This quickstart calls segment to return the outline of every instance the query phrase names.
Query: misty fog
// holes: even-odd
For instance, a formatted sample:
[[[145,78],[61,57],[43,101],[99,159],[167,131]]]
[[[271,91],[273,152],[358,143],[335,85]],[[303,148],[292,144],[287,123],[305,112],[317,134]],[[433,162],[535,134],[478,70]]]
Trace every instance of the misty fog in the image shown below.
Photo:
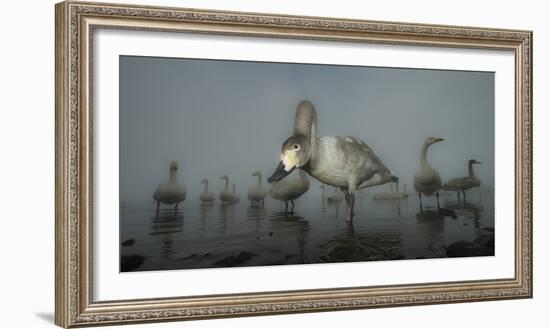
[[[245,201],[247,188],[258,180],[250,175],[257,170],[262,171],[264,183],[277,165],[282,142],[292,134],[295,109],[299,101],[306,99],[314,104],[318,113],[318,136],[355,136],[370,145],[390,170],[411,190],[414,173],[420,168],[420,149],[427,136],[438,136],[446,140],[430,147],[428,154],[430,164],[440,172],[443,181],[467,175],[467,161],[472,158],[484,163],[474,168],[483,186],[494,186],[494,73],[324,65],[272,63],[120,56],[120,201],[139,201],[152,200],[152,193],[160,183],[167,181],[170,160],[179,161],[178,180],[187,187],[187,200],[197,200],[202,189],[201,178],[209,178],[209,190],[218,193],[223,187],[222,175],[228,175]],[[320,194],[317,181],[310,177],[310,193]],[[389,188],[381,185],[378,190]]]

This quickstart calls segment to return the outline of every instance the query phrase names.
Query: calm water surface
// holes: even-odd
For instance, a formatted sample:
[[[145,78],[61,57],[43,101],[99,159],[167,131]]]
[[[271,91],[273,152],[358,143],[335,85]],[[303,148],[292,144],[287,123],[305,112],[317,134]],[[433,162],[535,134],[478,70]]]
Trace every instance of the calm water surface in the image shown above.
[[[252,205],[241,194],[241,201],[235,205],[201,204],[198,200],[188,199],[180,205],[178,211],[165,206],[157,213],[154,202],[125,202],[121,207],[121,271],[134,271],[293,264],[385,260],[448,257],[451,244],[461,241],[467,251],[457,256],[475,255],[467,252],[481,245],[494,245],[494,204],[492,191],[484,192],[474,190],[467,193],[466,202],[458,201],[454,193],[441,196],[441,209],[434,208],[435,198],[424,198],[424,211],[419,210],[417,197],[411,193],[407,199],[381,201],[373,200],[372,195],[362,192],[358,194],[356,202],[356,215],[352,224],[346,222],[346,202],[323,204],[320,196],[306,195],[296,202],[294,212],[285,214],[284,205],[267,197],[264,207]],[[481,250],[481,255],[494,255],[494,250],[485,248]]]

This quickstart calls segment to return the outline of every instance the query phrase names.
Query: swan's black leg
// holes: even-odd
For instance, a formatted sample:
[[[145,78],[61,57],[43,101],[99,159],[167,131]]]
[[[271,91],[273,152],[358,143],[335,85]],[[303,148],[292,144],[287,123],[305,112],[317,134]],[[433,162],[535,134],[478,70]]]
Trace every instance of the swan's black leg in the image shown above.
[[[354,216],[354,212],[355,194],[352,192],[347,192],[349,193],[348,198],[349,202],[348,203],[348,214],[347,221],[350,222],[351,222]]]
[[[419,206],[421,210],[423,209],[422,198],[422,196],[420,192],[418,192],[419,200]]]
[[[288,212],[288,201],[285,201],[285,213]]]
[[[157,207],[156,205],[157,212],[159,210],[160,206],[160,201],[157,201]]]
[[[436,192],[437,204],[438,210],[440,207],[439,194]]]
[[[465,191],[464,190],[462,191],[463,197],[463,201],[465,201]]]
[[[291,211],[292,212],[294,212],[295,204],[293,200],[290,200],[291,204],[292,204]]]

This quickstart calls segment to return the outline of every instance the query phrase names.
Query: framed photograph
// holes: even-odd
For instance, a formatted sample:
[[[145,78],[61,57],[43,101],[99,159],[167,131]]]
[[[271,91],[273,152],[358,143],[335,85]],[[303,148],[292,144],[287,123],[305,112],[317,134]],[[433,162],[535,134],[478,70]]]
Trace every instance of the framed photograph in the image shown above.
[[[532,35],[530,31],[369,21],[64,1],[56,6],[56,324],[63,327],[183,320],[525,298],[532,297]]]

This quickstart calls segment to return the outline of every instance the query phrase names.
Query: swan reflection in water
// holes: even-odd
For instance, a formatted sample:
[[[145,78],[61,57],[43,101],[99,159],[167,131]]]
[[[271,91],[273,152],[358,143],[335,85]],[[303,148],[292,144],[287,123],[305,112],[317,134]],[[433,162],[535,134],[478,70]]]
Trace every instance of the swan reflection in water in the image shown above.
[[[157,239],[160,239],[161,243],[161,255],[164,257],[171,255],[173,251],[174,236],[183,231],[184,217],[183,212],[170,210],[157,210],[154,217],[152,218],[150,226],[149,234]]]
[[[283,212],[275,212],[270,215],[268,227],[270,233],[274,239],[284,239],[283,243],[287,244],[284,258],[280,262],[281,264],[304,263],[311,263],[306,254],[306,247],[309,236],[310,229],[310,222],[296,212],[291,212],[285,211]],[[292,244],[292,241],[297,242],[294,248]],[[275,236],[273,232],[277,232],[277,236]]]
[[[464,218],[471,219],[473,220],[473,224],[476,229],[479,229],[481,225],[480,220],[482,218],[484,210],[483,204],[480,202],[470,202],[462,200],[459,200],[455,202],[447,202],[446,207],[451,209]]]
[[[275,200],[267,199],[264,207],[246,202],[222,205],[217,200],[213,205],[190,201],[181,205],[176,213],[170,208],[162,208],[156,213],[156,204],[149,202],[127,202],[121,212],[121,257],[141,256],[145,260],[140,265],[121,267],[126,271],[207,268],[229,266],[250,266],[380,260],[446,257],[444,246],[448,246],[458,240],[489,244],[494,236],[493,197],[491,191],[484,193],[482,202],[456,202],[455,193],[442,196],[441,208],[437,209],[434,202],[430,208],[426,203],[423,211],[418,211],[417,198],[378,202],[373,200],[372,194],[358,195],[356,207],[357,215],[353,223],[346,223],[346,203],[326,203],[323,213],[321,190],[312,188],[316,193],[299,198],[294,212],[284,212],[285,207]],[[228,259],[239,262],[224,262]]]
[[[321,252],[319,258],[316,262],[347,262],[368,261],[398,259],[405,258],[400,252],[401,239],[398,235],[388,232],[379,232],[357,231],[354,227],[354,223],[347,223],[346,227],[338,234],[332,238],[318,245],[318,247]]]

